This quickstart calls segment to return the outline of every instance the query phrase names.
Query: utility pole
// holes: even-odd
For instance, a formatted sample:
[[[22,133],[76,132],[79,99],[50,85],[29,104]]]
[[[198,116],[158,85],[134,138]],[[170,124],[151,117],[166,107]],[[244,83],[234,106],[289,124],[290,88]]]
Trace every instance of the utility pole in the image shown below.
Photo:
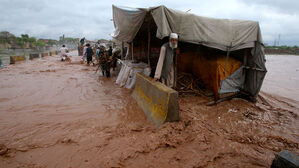
[[[279,47],[280,39],[280,33],[278,36],[278,40],[277,44]]]

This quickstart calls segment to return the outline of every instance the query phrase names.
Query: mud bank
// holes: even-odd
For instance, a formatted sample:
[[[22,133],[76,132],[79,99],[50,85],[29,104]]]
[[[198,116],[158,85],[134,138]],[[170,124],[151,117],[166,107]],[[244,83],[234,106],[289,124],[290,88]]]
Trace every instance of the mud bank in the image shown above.
[[[60,62],[58,56],[47,57],[10,66],[0,70],[0,144],[8,149],[0,155],[0,167],[137,167],[269,167],[276,153],[283,149],[299,152],[299,107],[294,103],[289,103],[289,99],[275,96],[262,91],[257,103],[253,104],[241,99],[235,99],[221,103],[215,106],[206,106],[209,98],[198,96],[184,96],[179,99],[181,122],[167,123],[158,129],[150,122],[146,118],[144,114],[130,96],[130,91],[120,88],[112,81],[93,73],[96,67],[87,67],[79,63],[79,57],[74,57],[72,64]]]

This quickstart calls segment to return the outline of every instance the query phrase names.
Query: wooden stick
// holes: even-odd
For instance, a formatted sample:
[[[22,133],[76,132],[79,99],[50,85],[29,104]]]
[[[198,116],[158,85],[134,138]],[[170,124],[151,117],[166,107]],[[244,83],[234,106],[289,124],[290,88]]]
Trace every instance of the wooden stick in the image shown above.
[[[247,49],[244,49],[244,55],[243,62],[243,66],[244,66],[242,74],[244,75],[245,73],[245,68],[247,64],[247,58],[248,52],[247,54]]]
[[[148,63],[149,67],[151,67],[150,60],[150,50],[151,44],[150,46],[151,40],[151,36],[150,27],[150,23],[149,21],[148,28],[148,49],[147,53],[148,59]]]
[[[132,55],[132,60],[134,60],[134,44],[132,40],[131,44],[132,50],[131,57]]]
[[[241,94],[237,93],[236,94],[226,97],[219,99],[216,101],[212,101],[207,103],[206,105],[209,106],[215,105],[219,103],[224,101],[233,99],[234,98],[239,96]]]
[[[123,61],[124,57],[124,42],[121,42],[121,58]]]

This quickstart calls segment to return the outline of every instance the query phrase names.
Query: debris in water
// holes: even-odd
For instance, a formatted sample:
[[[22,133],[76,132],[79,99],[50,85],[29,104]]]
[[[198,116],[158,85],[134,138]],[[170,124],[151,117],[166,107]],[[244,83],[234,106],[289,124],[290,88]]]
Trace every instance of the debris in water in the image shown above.
[[[214,95],[213,94],[212,91],[210,91],[206,89],[204,84],[202,80],[199,78],[191,74],[185,73],[182,73],[178,74],[178,77],[176,89],[181,95],[184,94],[198,94],[196,95],[202,94],[209,97]]]
[[[4,144],[0,144],[0,155],[3,155],[7,154],[8,150],[8,149]]]

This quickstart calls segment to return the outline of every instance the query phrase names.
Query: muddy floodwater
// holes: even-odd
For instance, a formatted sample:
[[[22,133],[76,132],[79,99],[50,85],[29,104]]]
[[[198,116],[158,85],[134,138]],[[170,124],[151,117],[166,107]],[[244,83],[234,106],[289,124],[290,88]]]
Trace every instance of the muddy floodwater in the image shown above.
[[[299,102],[299,55],[295,56],[296,55],[266,55],[266,65],[268,72],[265,79],[264,84],[262,87],[262,91],[263,91],[276,95],[295,100]]]
[[[55,167],[59,168],[96,167],[128,167],[137,168],[146,167],[150,168],[163,167],[187,167],[269,167],[276,153],[282,150],[289,150],[298,154],[299,148],[299,127],[298,82],[289,83],[290,80],[298,80],[298,57],[287,57],[286,61],[295,66],[295,71],[288,69],[289,63],[283,65],[278,62],[279,57],[270,57],[267,63],[267,67],[269,71],[257,103],[253,104],[242,99],[233,99],[214,106],[205,106],[212,99],[202,96],[187,95],[179,98],[181,121],[172,123],[167,123],[158,129],[152,124],[130,96],[131,91],[121,88],[114,84],[115,77],[111,79],[107,79],[95,73],[96,67],[88,67],[79,63],[80,57],[74,57],[71,64],[59,61],[59,56],[50,56],[17,64],[0,69],[0,167]]]

